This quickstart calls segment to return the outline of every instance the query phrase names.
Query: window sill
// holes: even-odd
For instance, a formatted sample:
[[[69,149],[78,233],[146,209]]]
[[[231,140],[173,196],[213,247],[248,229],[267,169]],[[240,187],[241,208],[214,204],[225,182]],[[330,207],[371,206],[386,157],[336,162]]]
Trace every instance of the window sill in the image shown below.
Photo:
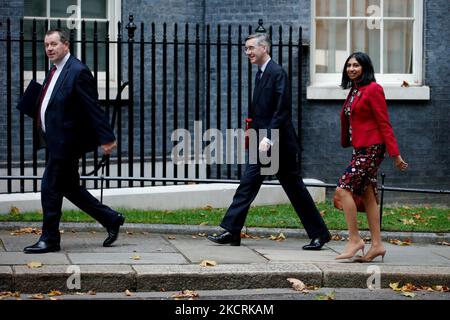
[[[407,87],[395,86],[387,84],[380,83],[383,87],[385,94],[387,100],[430,100],[430,87],[426,86],[413,86]],[[307,100],[344,100],[347,96],[349,90],[342,90],[338,85],[334,86],[329,84],[325,85],[319,85],[315,84],[307,87]]]

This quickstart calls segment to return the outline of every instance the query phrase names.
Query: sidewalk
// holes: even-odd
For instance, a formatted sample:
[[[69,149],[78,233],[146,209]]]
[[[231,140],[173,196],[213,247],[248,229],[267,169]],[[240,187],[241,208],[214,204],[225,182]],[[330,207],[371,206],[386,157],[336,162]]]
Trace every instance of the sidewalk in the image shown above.
[[[247,233],[254,237],[242,239],[241,247],[219,246],[206,239],[204,235],[220,231],[217,227],[201,226],[138,225],[125,224],[114,247],[107,248],[101,247],[107,233],[97,224],[62,223],[61,252],[36,255],[23,254],[22,249],[38,240],[39,235],[26,233],[12,236],[12,231],[24,227],[40,227],[40,223],[13,223],[1,222],[0,227],[0,291],[18,291],[22,293],[47,293],[53,289],[68,293],[67,281],[74,278],[76,270],[80,270],[80,288],[73,288],[73,292],[86,292],[93,289],[98,292],[149,291],[211,290],[265,288],[288,288],[292,285],[285,278],[298,278],[308,285],[339,288],[367,288],[367,279],[375,272],[380,272],[381,288],[387,288],[391,282],[409,283],[426,286],[439,285],[450,286],[450,247],[438,244],[443,241],[450,242],[450,234],[383,233],[387,253],[383,264],[379,258],[373,263],[363,264],[334,260],[335,256],[345,247],[345,241],[331,241],[320,251],[305,251],[300,248],[308,242],[303,230],[248,228]],[[388,239],[404,240],[409,237],[413,242],[408,247],[389,244]],[[283,241],[270,240],[269,235],[278,236],[281,231],[287,238]],[[216,266],[202,267],[199,263],[204,260],[216,261]],[[41,267],[31,268],[26,265],[31,262],[43,263]],[[345,233],[332,231],[333,235]]]

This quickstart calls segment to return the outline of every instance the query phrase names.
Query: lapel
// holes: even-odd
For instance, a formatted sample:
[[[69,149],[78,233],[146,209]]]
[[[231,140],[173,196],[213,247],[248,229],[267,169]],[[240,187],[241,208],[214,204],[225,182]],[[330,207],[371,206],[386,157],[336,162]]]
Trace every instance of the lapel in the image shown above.
[[[68,73],[71,65],[72,63],[73,56],[71,55],[64,66],[56,82],[54,87],[50,98],[48,104],[48,106],[50,106],[55,97],[56,94]]]
[[[264,71],[257,87],[256,86],[254,91],[253,98],[253,102],[255,105],[258,101],[261,95],[262,91],[261,89],[264,87],[268,80],[270,76],[270,71],[273,60],[271,59],[268,63]]]
[[[359,88],[358,89],[358,93],[355,97],[353,102],[351,106],[351,115],[354,112],[355,108],[359,107],[358,106],[358,103],[360,100],[363,94],[367,87],[367,85]]]

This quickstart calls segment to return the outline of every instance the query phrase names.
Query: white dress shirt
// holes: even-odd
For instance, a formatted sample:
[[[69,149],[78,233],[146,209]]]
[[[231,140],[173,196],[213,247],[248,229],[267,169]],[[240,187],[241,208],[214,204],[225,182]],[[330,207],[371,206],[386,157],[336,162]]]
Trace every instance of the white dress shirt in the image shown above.
[[[45,113],[51,96],[55,85],[57,81],[62,70],[70,56],[70,52],[66,54],[66,55],[59,63],[55,64],[56,68],[56,70],[52,78],[42,102],[40,113],[41,123],[41,127],[44,132],[46,131],[45,122]]]

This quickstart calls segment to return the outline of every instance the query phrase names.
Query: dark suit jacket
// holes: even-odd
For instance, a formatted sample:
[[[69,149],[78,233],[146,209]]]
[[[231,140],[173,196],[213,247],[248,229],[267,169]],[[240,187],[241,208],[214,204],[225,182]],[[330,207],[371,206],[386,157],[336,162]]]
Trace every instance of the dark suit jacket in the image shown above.
[[[341,111],[341,145],[344,147],[350,147],[349,130],[350,124],[352,128],[352,145],[355,147],[363,147],[375,144],[385,144],[388,152],[390,156],[395,156],[399,155],[399,151],[392,127],[390,122],[385,98],[383,89],[376,81],[369,84],[358,88],[360,94],[356,96],[352,104],[350,116],[350,123],[344,113],[344,107],[348,101],[346,101]],[[350,90],[347,100],[352,96]]]
[[[271,129],[279,129],[279,142],[273,141],[280,144],[280,153],[298,153],[300,149],[299,144],[299,140],[292,123],[291,94],[288,82],[288,77],[284,69],[271,59],[265,69],[259,84],[254,91],[252,104],[250,112],[250,116],[252,119],[252,126],[255,130],[262,129],[267,129],[268,133],[267,138],[272,139]],[[263,137],[259,137],[259,141]]]
[[[98,103],[98,95],[95,80],[87,66],[72,55],[71,55],[60,74],[51,95],[45,114],[45,123],[46,131],[44,135],[49,153],[52,158],[56,159],[79,158],[85,153],[94,150],[100,145],[114,141],[115,137],[112,129],[103,111]]]

